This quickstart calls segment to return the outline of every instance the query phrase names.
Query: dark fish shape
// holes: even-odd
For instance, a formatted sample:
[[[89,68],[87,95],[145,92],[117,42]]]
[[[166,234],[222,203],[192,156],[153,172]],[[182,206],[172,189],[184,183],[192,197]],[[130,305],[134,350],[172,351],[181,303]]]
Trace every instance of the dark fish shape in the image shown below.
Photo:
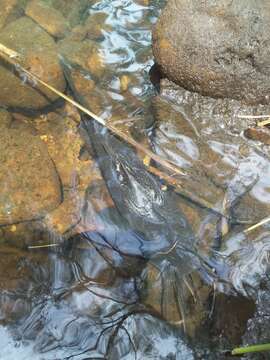
[[[117,219],[113,219],[109,216],[98,214],[101,230],[84,235],[101,246],[109,246],[128,256],[140,256],[146,259],[155,259],[156,264],[162,263],[164,255],[175,267],[191,269],[198,268],[204,262],[196,252],[196,239],[187,220],[176,205],[180,197],[172,191],[163,191],[161,181],[147,170],[142,162],[137,156],[135,150],[114,135],[108,130],[89,117],[82,114],[81,119],[81,126],[86,146],[93,150],[100,169],[117,210]],[[62,62],[67,81],[77,101],[87,108],[91,108],[80,95],[74,86],[72,78],[72,69],[66,63]]]
[[[100,125],[95,123],[91,120],[84,119],[83,124],[84,129],[88,136],[85,141],[90,140],[97,156],[98,164],[118,212],[135,234],[144,234],[144,245],[140,247],[141,255],[145,257],[150,257],[155,253],[167,251],[179,240],[184,247],[190,247],[195,240],[189,225],[184,217],[175,205],[176,200],[173,193],[169,191],[165,192],[161,190],[162,185],[159,180],[149,173],[142,163],[131,148],[112,135],[106,130],[102,129]]]

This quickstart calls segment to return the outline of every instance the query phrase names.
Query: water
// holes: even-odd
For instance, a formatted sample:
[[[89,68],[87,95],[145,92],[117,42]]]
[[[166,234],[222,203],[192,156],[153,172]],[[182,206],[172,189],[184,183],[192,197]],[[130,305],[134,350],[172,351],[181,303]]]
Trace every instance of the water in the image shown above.
[[[8,99],[0,99],[10,112],[1,112],[3,147],[1,160],[4,165],[0,180],[5,190],[0,196],[0,317],[1,359],[85,359],[222,359],[222,350],[240,344],[247,320],[253,316],[257,289],[269,266],[268,226],[245,236],[242,231],[253,223],[268,215],[269,181],[269,154],[263,145],[246,140],[242,133],[248,124],[235,116],[243,110],[237,102],[202,98],[162,81],[160,95],[150,80],[149,72],[154,62],[151,50],[151,28],[156,21],[164,1],[125,1],[52,1],[47,4],[60,12],[60,24],[64,16],[70,24],[63,36],[49,17],[41,19],[23,3],[15,6],[5,20],[6,26],[23,21],[23,8],[34,21],[31,26],[44,28],[56,42],[55,58],[60,57],[58,71],[66,76],[68,94],[110,123],[160,155],[175,162],[187,174],[179,177],[183,187],[174,188],[150,171],[148,157],[116,138],[108,131],[61,102],[47,104],[46,110],[37,111],[36,105],[45,101],[23,92],[26,79],[8,78],[6,88],[13,88]],[[39,51],[46,55],[53,39],[35,44],[35,59],[31,52],[30,69],[45,79],[49,58],[40,65],[37,55]],[[24,53],[32,39],[26,38],[24,46],[10,42],[6,45]],[[64,79],[54,79],[51,72],[47,81],[65,89]],[[0,39],[4,39],[10,28],[2,27]],[[11,145],[11,138],[15,140],[17,153]],[[22,95],[18,101],[16,90]],[[36,143],[34,150],[28,146]]]

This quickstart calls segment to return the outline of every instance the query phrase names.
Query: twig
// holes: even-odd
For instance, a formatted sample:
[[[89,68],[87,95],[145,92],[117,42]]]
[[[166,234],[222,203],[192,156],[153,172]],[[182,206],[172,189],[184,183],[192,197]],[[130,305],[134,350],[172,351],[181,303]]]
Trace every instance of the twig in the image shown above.
[[[260,227],[265,224],[270,222],[270,217],[267,217],[256,224],[252,226],[245,230],[244,229],[244,233],[246,233],[246,234],[258,228],[259,227]]]
[[[60,245],[55,243],[54,243],[52,244],[38,245],[28,246],[28,249],[35,249],[44,248],[57,247]]]
[[[237,117],[241,119],[266,119],[267,120],[257,121],[256,125],[259,127],[263,127],[270,124],[270,115],[238,115]]]
[[[243,119],[257,119],[270,118],[270,115],[237,115],[238,118]]]
[[[20,54],[6,47],[0,43],[0,56],[17,69],[23,72],[31,78],[71,104],[81,111],[89,116],[108,129],[114,134],[145,154],[151,159],[155,161],[156,163],[169,170],[175,175],[188,175],[180,169],[178,165],[171,161],[164,159],[145,147],[117,128],[110,124],[106,123],[104,119],[95,114],[79,103],[45,82],[35,75],[26,69],[16,61],[14,59],[18,59],[22,58]],[[148,167],[149,171],[153,173],[166,181],[177,189],[179,193],[201,206],[218,214],[223,216],[220,211],[215,209],[214,206],[203,199],[198,198],[195,194],[183,189],[180,181],[175,179],[170,175],[165,174],[156,168]]]
[[[20,54],[15,51],[8,48],[2,44],[0,42],[0,50],[1,52],[6,54],[9,58],[20,58]]]
[[[143,152],[156,162],[165,168],[171,171],[175,172],[180,175],[186,175],[183,171],[179,169],[178,165],[168,160],[162,158],[156,154],[149,150],[139,143],[120,130],[116,128],[112,125],[106,123],[104,119],[95,114],[74,100],[58,90],[52,86],[48,84],[16,62],[13,58],[16,57],[16,58],[21,56],[17,53],[1,44],[0,45],[0,55],[8,62],[13,65],[34,80],[59,96],[92,118],[115,134],[120,138],[134,147],[139,150]]]

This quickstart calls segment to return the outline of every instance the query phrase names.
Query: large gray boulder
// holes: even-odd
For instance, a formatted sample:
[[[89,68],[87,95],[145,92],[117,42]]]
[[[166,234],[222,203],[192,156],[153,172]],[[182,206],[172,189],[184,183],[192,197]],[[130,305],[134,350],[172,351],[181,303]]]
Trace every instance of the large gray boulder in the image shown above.
[[[219,98],[230,98],[244,101],[249,104],[270,103],[270,2],[266,0],[169,0],[153,32],[153,49],[156,61],[160,66],[163,73],[171,80],[185,88],[209,96]]]

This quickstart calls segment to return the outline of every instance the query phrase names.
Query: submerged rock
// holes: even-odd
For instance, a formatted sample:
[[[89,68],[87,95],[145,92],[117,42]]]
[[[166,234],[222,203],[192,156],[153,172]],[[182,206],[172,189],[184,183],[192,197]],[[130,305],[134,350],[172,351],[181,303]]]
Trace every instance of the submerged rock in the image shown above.
[[[62,235],[76,226],[82,219],[82,211],[85,201],[85,193],[88,187],[102,181],[101,175],[91,156],[86,159],[80,159],[80,152],[84,143],[80,135],[77,121],[79,121],[78,113],[67,104],[63,110],[66,112],[65,116],[61,116],[53,112],[35,119],[34,124],[41,138],[46,145],[49,153],[54,163],[60,178],[63,190],[63,203],[55,210],[49,213],[43,221],[46,227],[58,235]],[[103,189],[106,185],[103,181]]]
[[[75,64],[90,72],[91,75],[98,78],[103,74],[105,69],[104,65],[104,61],[98,44],[86,38],[84,41],[79,42],[71,37],[63,40],[59,42],[60,46],[60,52],[63,57],[73,64]]]
[[[68,104],[63,109],[62,116],[54,112],[49,113],[33,119],[19,114],[12,114],[16,121],[12,124],[28,127],[34,132],[36,138],[52,161],[53,167],[57,177],[59,187],[59,191],[61,200],[52,208],[48,208],[41,217],[34,213],[34,208],[32,218],[35,219],[38,217],[39,221],[32,221],[28,223],[19,223],[21,220],[11,218],[9,224],[1,227],[0,235],[1,241],[18,246],[40,245],[52,242],[58,242],[80,232],[95,228],[93,217],[94,214],[109,206],[112,206],[112,202],[97,166],[90,155],[86,159],[81,156],[81,151],[84,143],[81,137],[80,130],[77,125],[80,120],[79,113]],[[43,174],[39,172],[39,168],[28,168],[28,161],[25,165],[24,174],[31,172],[35,169],[37,178]],[[14,189],[7,187],[7,196],[12,196]],[[40,192],[46,194],[42,181],[40,184]],[[36,192],[35,188],[31,189],[30,183],[28,191]],[[27,203],[28,199],[25,199],[25,206],[32,206]],[[12,172],[9,176],[13,179],[15,176]],[[87,208],[89,208],[90,213],[86,216]],[[88,199],[88,193],[91,193],[91,199]],[[27,137],[25,141],[30,141]],[[31,203],[31,196],[29,200]]]
[[[190,337],[194,337],[196,333],[200,331],[210,311],[208,304],[211,291],[212,291],[211,286],[205,285],[196,272],[189,275],[183,283],[176,274],[172,275],[169,270],[169,266],[164,268],[162,272],[149,261],[144,272],[145,277],[145,287],[142,292],[142,301],[146,304],[151,306],[165,320],[169,323],[169,324],[182,327]]]
[[[57,50],[55,42],[46,32],[30,19],[25,16],[7,25],[0,33],[0,42],[21,54],[23,58],[23,63],[26,68],[44,81],[55,87],[60,91],[64,91],[66,84],[57,56]],[[0,81],[2,85],[0,95],[0,105],[16,108],[38,109],[48,105],[52,101],[56,100],[59,97],[49,90],[37,84],[30,85],[22,73],[22,79],[17,75],[11,67],[1,60],[0,65]]]
[[[220,251],[227,268],[224,273],[227,280],[237,292],[247,296],[254,292],[249,288],[257,289],[258,282],[263,275],[268,264],[266,260],[268,250],[267,239],[261,228],[245,237],[241,231],[267,217],[269,212],[269,175],[270,168],[268,147],[258,144],[243,137],[243,132],[254,120],[238,118],[237,114],[269,113],[269,105],[248,106],[238,101],[230,99],[215,99],[188,91],[167,80],[163,79],[160,84],[160,95],[153,103],[155,116],[157,120],[152,142],[159,154],[175,161],[184,168],[188,175],[180,179],[184,185],[183,190],[187,190],[206,200],[227,217],[224,230],[224,221],[220,221],[220,217],[206,209],[202,212],[195,208],[190,221],[194,232],[200,240],[198,248],[206,255],[214,249]]]
[[[90,1],[88,0],[82,0],[78,1],[70,0],[51,0],[50,2],[55,9],[62,13],[64,17],[68,20],[72,27],[76,25],[80,22],[82,18],[85,14],[87,10],[90,5]]]
[[[261,127],[250,127],[252,128],[248,128],[244,133],[246,137],[255,141],[258,141],[266,145],[270,145],[270,132],[269,128]]]
[[[93,14],[88,17],[83,26],[86,32],[86,36],[90,39],[94,40],[98,40],[103,38],[103,33],[108,31],[112,31],[112,27],[111,26],[106,24],[106,20],[108,17],[107,13],[99,12]]]
[[[93,168],[93,160],[90,158],[84,161],[80,160],[80,151],[84,143],[80,136],[77,120],[79,119],[72,117],[77,115],[75,110],[73,114],[66,113],[70,110],[70,106],[64,106],[62,116],[55,112],[48,113],[47,115],[43,115],[34,119],[33,123],[40,137],[45,144],[58,172],[63,188],[67,190],[69,189],[73,190],[77,188],[84,191],[91,181],[96,181],[101,180],[101,176],[98,170]]]
[[[41,0],[33,0],[28,3],[26,8],[25,13],[35,21],[51,35],[57,38],[63,38],[67,33],[69,29],[69,24],[60,12],[47,4],[47,3]]]
[[[199,197],[213,204],[217,203],[220,198],[225,195],[222,186],[215,185],[207,175],[209,167],[213,164],[217,165],[221,168],[219,172],[226,172],[230,173],[231,169],[223,163],[221,158],[214,152],[208,144],[203,142],[197,129],[186,114],[174,108],[172,103],[161,96],[158,96],[153,99],[153,108],[156,121],[155,125],[154,138],[152,142],[154,149],[159,155],[172,161],[178,165],[183,171],[188,172],[189,176],[183,176],[180,182],[184,185],[184,189],[192,193],[194,192]]]
[[[49,262],[46,254],[42,253],[31,254],[31,253],[3,245],[1,245],[0,250],[0,324],[14,322],[28,314],[31,308],[32,302],[36,294],[40,294],[42,290],[48,286],[40,282],[42,276],[47,275],[45,271],[41,271],[43,266]]]
[[[1,1],[0,16],[0,29],[5,25],[8,18],[16,6],[18,2],[18,0],[3,0]]]
[[[210,0],[203,1],[197,0],[175,0],[168,2],[161,16],[153,33],[153,47],[155,58],[164,73],[169,79],[190,90],[209,96],[217,98],[231,98],[254,104],[270,102],[269,94],[270,90],[270,48],[269,44],[270,18],[270,1],[242,0],[235,1],[227,0],[220,1]]]
[[[269,327],[270,315],[270,296],[269,289],[270,291],[269,278],[267,273],[265,280],[261,282],[261,287],[257,293],[256,310],[254,316],[249,319],[245,335],[243,337],[243,346],[269,343],[270,333]],[[262,352],[257,354],[248,354],[247,358],[251,360],[265,360],[269,359],[269,352]]]
[[[243,137],[242,133],[253,123],[253,119],[238,118],[239,114],[269,113],[270,105],[249,106],[233,99],[216,99],[188,91],[166,79],[162,79],[160,85],[160,97],[153,101],[154,113],[157,120],[153,144],[156,150],[174,160],[190,174],[196,181],[196,175],[202,185],[202,193],[209,200],[213,197],[220,200],[224,192],[230,192],[234,190],[236,196],[238,192],[237,187],[248,189],[248,184],[256,183],[258,177],[258,185],[265,187],[269,177],[265,177],[269,164],[263,148]],[[258,197],[261,204],[257,204],[257,212],[260,206],[267,205],[263,199]],[[256,168],[248,166],[252,160],[256,162]],[[255,204],[257,194],[253,193],[253,200]],[[186,187],[191,185],[189,176]],[[200,187],[193,189],[197,192]],[[257,169],[264,168],[263,172]]]
[[[232,347],[233,346],[238,346],[245,331],[248,319],[253,315],[255,310],[255,306],[254,301],[246,297],[240,296],[238,293],[238,296],[230,296],[219,293],[215,295],[217,297],[214,300],[212,318],[208,321],[212,323],[209,327],[209,335],[218,342],[220,341],[221,333],[223,338],[223,342],[226,339],[228,345]]]
[[[53,243],[58,239],[53,232],[48,230],[48,226],[47,228],[42,220],[29,221],[3,226],[1,226],[0,231],[0,243],[8,245],[18,249],[25,249],[30,246],[35,246]]]
[[[34,128],[28,124],[15,121],[11,122],[11,118],[7,112],[3,110],[0,113],[0,127],[1,131],[0,154],[1,163],[0,178],[0,186],[1,190],[0,197],[0,225],[6,225],[41,218],[48,212],[56,208],[61,201],[61,191],[59,178],[52,161],[47,151],[46,147],[37,135]]]

